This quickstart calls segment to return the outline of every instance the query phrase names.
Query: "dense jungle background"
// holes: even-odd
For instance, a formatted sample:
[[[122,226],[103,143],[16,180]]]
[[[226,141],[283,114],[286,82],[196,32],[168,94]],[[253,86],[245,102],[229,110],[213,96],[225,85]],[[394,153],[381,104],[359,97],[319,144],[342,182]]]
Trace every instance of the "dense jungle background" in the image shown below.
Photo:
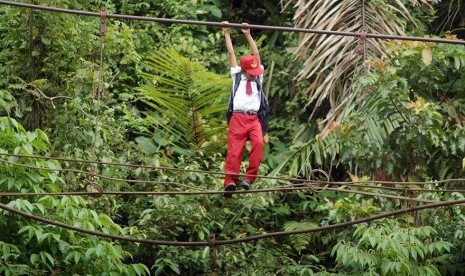
[[[308,229],[339,224],[418,205],[464,199],[465,135],[465,45],[367,38],[362,44],[357,37],[252,29],[266,71],[264,86],[273,112],[260,173],[262,177],[252,187],[265,192],[235,194],[230,200],[217,193],[201,193],[207,191],[222,192],[226,139],[226,106],[231,87],[228,57],[220,27],[109,18],[105,35],[100,34],[100,18],[12,6],[1,0],[0,15],[0,275],[390,275],[465,275],[465,207],[447,206],[400,214],[331,230],[306,233]],[[402,35],[457,40],[465,39],[465,6],[462,0],[260,0],[118,0],[29,0],[22,3],[99,13],[102,6],[108,8],[108,13],[172,19],[253,24],[375,34]],[[160,245],[96,236],[23,216],[28,214],[85,230],[143,240],[182,242],[209,242],[238,239],[270,233],[302,230],[303,234],[272,237],[211,247]],[[239,29],[231,29],[237,57],[250,52]],[[193,192],[189,194],[146,195],[130,192]],[[99,191],[116,192],[97,196]],[[94,196],[78,193],[91,191]]]

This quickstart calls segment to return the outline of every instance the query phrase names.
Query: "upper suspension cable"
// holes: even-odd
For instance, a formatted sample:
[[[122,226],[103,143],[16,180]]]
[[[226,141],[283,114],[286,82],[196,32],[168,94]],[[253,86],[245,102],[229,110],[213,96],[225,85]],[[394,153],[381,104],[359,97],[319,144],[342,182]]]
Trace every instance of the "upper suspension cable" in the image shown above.
[[[321,30],[301,28],[276,26],[258,25],[250,24],[247,26],[251,29],[256,29],[289,32],[295,32],[321,34],[358,37],[360,39],[363,35],[367,38],[371,38],[393,40],[399,40],[418,41],[465,45],[465,41],[461,40],[441,39],[421,37],[402,36],[394,35],[376,34],[335,31]],[[163,23],[172,24],[170,23],[178,24],[199,25],[219,27],[223,27],[227,26],[235,28],[243,28],[243,24],[233,23],[229,23],[227,24],[219,22],[173,19],[151,17],[126,15],[118,14],[111,14],[106,14],[107,18],[123,19]],[[59,8],[24,3],[20,3],[0,0],[0,4],[34,9],[79,15],[88,16],[101,17],[100,13]]]

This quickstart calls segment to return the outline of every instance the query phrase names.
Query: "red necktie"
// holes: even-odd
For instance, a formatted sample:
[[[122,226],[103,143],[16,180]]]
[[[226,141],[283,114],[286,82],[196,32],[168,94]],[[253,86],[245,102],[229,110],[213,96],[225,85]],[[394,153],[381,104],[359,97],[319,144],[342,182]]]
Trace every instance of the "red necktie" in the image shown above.
[[[248,95],[252,94],[252,90],[251,81],[249,80],[247,80],[246,85],[246,94]]]

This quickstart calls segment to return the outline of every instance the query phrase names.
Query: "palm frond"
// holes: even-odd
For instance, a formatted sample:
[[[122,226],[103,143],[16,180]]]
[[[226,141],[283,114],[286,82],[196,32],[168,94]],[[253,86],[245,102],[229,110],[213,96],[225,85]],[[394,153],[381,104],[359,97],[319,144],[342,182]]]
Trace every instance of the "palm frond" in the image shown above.
[[[222,76],[209,72],[199,64],[188,60],[175,51],[165,49],[152,53],[145,64],[149,71],[142,74],[148,84],[137,88],[142,101],[154,110],[145,114],[151,118],[155,128],[173,135],[178,142],[177,146],[187,148],[193,145],[198,148],[212,136],[224,130],[218,122],[219,114],[225,112],[231,84],[230,78]]]
[[[293,235],[289,237],[290,241],[294,248],[298,250],[302,250],[306,248],[316,235],[314,234],[300,234],[296,235]],[[313,228],[318,226],[318,224],[311,222],[305,222],[289,221],[291,222],[286,222],[284,226],[285,231],[303,230],[306,229]]]
[[[364,48],[364,55],[357,54],[358,40],[352,37],[325,35],[317,35],[308,33],[300,36],[299,44],[295,51],[295,55],[304,61],[303,67],[297,76],[298,80],[311,79],[312,83],[308,88],[306,92],[308,96],[308,104],[313,103],[317,107],[327,100],[331,103],[331,110],[326,114],[329,122],[343,111],[348,96],[352,94],[351,81],[358,72],[362,72],[358,67],[363,66],[363,57],[368,54],[378,57],[383,55],[385,48],[381,40],[367,39]],[[414,24],[414,19],[403,2],[398,0],[389,2],[377,1],[346,0],[336,1],[329,0],[325,1],[317,0],[288,0],[286,6],[293,4],[296,9],[294,18],[296,27],[335,31],[354,32],[360,33],[365,30],[369,33],[374,33],[396,35],[403,35],[403,30],[400,18]],[[435,0],[410,1],[418,4],[431,5]]]

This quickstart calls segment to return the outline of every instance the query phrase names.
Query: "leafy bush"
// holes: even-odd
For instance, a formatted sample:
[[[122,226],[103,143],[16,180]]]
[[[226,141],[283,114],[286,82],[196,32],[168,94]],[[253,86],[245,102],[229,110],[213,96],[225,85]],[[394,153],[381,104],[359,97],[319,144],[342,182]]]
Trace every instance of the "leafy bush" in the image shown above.
[[[141,264],[124,264],[132,258],[118,243],[112,242],[95,237],[91,237],[50,225],[46,225],[1,211],[0,216],[0,223],[2,230],[0,237],[0,243],[3,254],[0,263],[0,271],[7,275],[71,273],[102,274],[144,275],[149,273],[148,268]],[[57,198],[37,195],[26,199],[19,198],[1,197],[0,202],[21,211],[86,229],[95,230],[118,235],[122,235],[126,232],[104,213],[98,213],[87,208],[89,201],[81,197],[75,196]],[[14,192],[57,192],[67,185],[56,170],[61,168],[59,163],[55,161],[27,158],[6,157],[2,156],[0,164],[0,190]],[[47,153],[49,142],[48,138],[42,131],[28,132],[14,119],[4,117],[0,119],[0,152],[26,155],[43,154]],[[29,169],[31,166],[38,169]]]
[[[439,268],[442,264],[448,263],[452,260],[451,255],[447,253],[453,248],[453,244],[438,237],[438,232],[433,228],[429,226],[417,227],[405,227],[405,221],[397,219],[384,219],[368,225],[362,225],[358,226],[353,235],[354,241],[345,240],[338,243],[332,250],[331,254],[336,257],[337,266],[339,270],[350,274],[367,275],[441,275]]]

